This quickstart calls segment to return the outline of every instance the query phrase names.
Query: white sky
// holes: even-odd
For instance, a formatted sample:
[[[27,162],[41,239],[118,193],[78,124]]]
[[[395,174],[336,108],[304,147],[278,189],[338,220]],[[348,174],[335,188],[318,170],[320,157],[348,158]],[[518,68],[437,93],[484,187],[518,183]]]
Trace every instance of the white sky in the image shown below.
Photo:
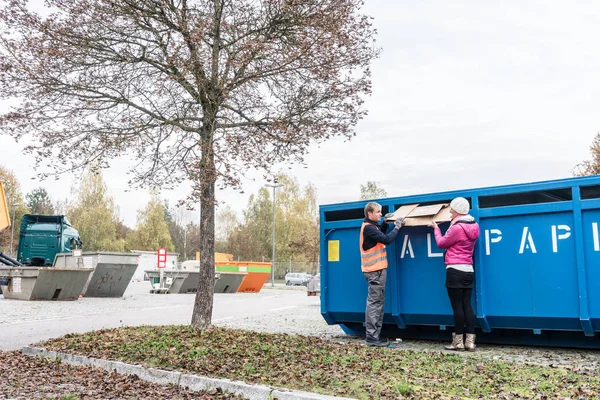
[[[370,115],[358,125],[358,137],[350,142],[334,140],[313,148],[306,159],[307,167],[293,166],[287,172],[297,177],[301,184],[314,183],[320,204],[353,201],[359,199],[360,185],[370,180],[377,180],[391,197],[395,196],[571,177],[573,166],[589,157],[589,147],[600,128],[600,52],[597,47],[600,36],[600,3],[592,1],[532,1],[526,0],[495,2],[467,1],[444,1],[366,0],[365,12],[373,17],[383,55],[373,63],[373,94],[366,103]],[[21,146],[9,137],[0,136],[0,164],[13,170],[19,179],[24,194],[39,186],[46,188],[54,200],[67,198],[73,181],[70,177],[38,183],[33,169],[34,159],[21,153]],[[127,177],[122,162],[105,173],[105,179],[127,225],[135,226],[136,210],[143,208],[150,196],[144,191],[127,191]],[[244,184],[244,194],[227,191],[218,193],[218,198],[240,212],[247,204],[248,195],[264,184],[261,172]],[[186,195],[187,189],[183,187],[161,194],[173,204]]]

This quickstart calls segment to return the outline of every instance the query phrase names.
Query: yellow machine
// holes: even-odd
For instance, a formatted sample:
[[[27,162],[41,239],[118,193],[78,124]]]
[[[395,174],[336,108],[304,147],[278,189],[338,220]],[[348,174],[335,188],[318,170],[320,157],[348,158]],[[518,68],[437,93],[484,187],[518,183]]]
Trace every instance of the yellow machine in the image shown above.
[[[11,226],[11,224],[8,211],[8,207],[7,202],[2,183],[0,181],[0,232],[7,228]]]

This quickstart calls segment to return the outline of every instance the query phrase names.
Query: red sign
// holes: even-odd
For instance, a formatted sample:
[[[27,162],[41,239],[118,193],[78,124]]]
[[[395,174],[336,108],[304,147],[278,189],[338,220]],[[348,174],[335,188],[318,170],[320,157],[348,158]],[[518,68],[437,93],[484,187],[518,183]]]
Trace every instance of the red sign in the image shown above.
[[[166,268],[167,256],[167,249],[163,248],[159,248],[157,252],[158,256],[157,260],[157,264],[158,268]]]

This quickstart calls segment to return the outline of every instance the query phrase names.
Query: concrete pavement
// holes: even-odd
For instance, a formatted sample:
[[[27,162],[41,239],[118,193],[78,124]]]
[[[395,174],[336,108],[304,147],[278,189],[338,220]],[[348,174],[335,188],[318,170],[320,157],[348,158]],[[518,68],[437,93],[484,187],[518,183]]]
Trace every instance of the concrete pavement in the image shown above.
[[[0,350],[15,350],[42,340],[61,336],[70,333],[79,333],[122,326],[190,324],[195,294],[149,294],[150,284],[144,281],[130,283],[123,298],[81,298],[75,301],[29,301],[7,300],[0,296]],[[280,318],[295,309],[310,307],[316,319],[321,318],[318,314],[318,297],[307,297],[304,288],[290,288],[280,287],[270,288],[269,284],[259,293],[216,294],[214,300],[213,323],[217,325],[229,325],[243,319],[261,319]]]

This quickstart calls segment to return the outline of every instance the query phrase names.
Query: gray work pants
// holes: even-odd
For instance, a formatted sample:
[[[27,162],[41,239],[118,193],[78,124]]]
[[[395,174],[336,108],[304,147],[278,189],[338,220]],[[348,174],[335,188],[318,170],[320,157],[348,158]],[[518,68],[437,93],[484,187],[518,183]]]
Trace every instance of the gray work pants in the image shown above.
[[[366,340],[371,341],[375,341],[379,340],[383,322],[384,310],[385,290],[387,273],[387,269],[383,269],[375,272],[365,272],[364,274],[368,284],[368,295],[366,305],[365,321],[366,329]]]

